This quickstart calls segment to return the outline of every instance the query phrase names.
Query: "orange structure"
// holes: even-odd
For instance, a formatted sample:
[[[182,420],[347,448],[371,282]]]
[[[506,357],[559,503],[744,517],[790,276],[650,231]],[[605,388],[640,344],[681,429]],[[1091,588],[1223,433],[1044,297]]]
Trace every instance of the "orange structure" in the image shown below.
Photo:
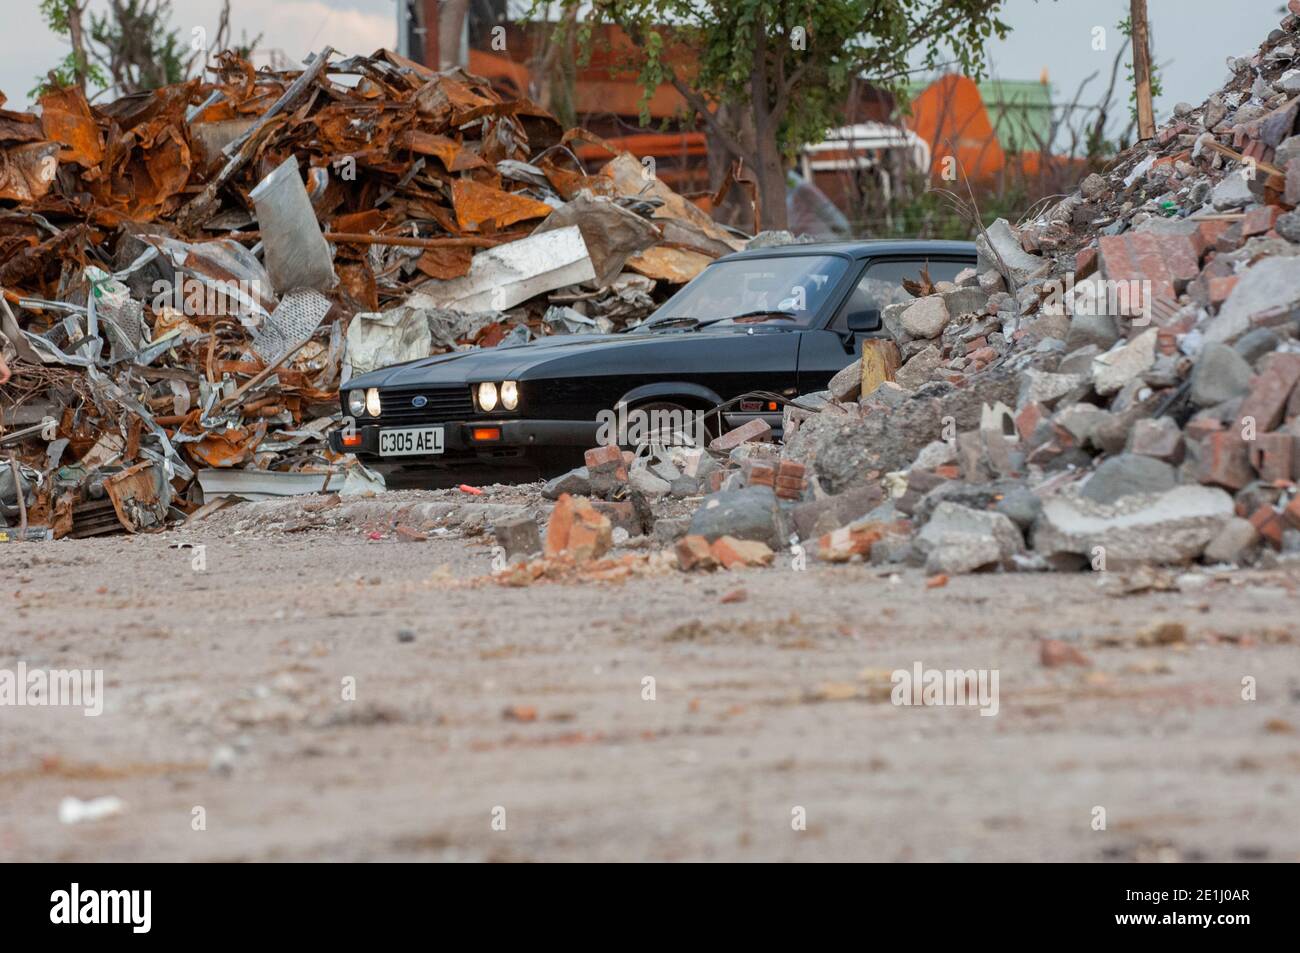
[[[913,99],[907,125],[931,145],[931,176],[939,175],[955,160],[958,170],[973,180],[986,180],[1002,170],[1006,163],[1006,155],[998,140],[977,84],[967,77],[951,74],[939,78]]]

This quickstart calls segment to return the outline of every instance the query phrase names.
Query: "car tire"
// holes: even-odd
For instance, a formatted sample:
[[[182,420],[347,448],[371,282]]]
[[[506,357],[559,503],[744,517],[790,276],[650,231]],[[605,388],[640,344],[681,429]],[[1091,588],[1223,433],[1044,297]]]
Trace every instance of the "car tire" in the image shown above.
[[[706,408],[695,406],[690,406],[673,401],[663,400],[654,400],[634,405],[630,410],[646,412],[661,411],[688,414],[703,412]],[[717,416],[710,416],[704,420],[704,439],[706,444],[720,434]],[[636,449],[633,447],[626,447],[625,449]]]

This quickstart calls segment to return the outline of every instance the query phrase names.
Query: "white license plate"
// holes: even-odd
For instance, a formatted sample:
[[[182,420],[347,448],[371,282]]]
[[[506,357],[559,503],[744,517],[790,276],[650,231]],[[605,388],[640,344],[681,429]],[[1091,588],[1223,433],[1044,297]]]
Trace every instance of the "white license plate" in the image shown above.
[[[384,456],[395,456],[440,454],[444,453],[444,427],[421,427],[381,430],[379,436],[379,455]]]

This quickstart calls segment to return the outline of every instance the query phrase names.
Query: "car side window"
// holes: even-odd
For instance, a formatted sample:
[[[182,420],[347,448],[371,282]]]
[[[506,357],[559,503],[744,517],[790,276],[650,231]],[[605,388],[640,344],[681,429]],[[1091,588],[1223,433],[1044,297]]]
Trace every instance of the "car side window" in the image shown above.
[[[920,259],[894,259],[871,262],[860,280],[831,323],[830,330],[847,333],[849,314],[869,309],[882,310],[889,305],[913,300],[913,296],[903,287],[903,281],[919,281],[923,269],[927,270],[931,282],[953,281],[957,274],[971,265],[960,261]]]

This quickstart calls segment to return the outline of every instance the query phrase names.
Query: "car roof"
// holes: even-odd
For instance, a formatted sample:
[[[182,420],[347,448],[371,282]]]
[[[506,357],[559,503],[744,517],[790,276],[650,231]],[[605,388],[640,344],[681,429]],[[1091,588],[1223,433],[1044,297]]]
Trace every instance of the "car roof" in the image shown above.
[[[758,248],[732,253],[716,260],[721,261],[817,254],[830,254],[857,259],[881,256],[906,255],[947,255],[963,257],[975,257],[977,248],[973,242],[911,239],[869,240],[798,243]]]

